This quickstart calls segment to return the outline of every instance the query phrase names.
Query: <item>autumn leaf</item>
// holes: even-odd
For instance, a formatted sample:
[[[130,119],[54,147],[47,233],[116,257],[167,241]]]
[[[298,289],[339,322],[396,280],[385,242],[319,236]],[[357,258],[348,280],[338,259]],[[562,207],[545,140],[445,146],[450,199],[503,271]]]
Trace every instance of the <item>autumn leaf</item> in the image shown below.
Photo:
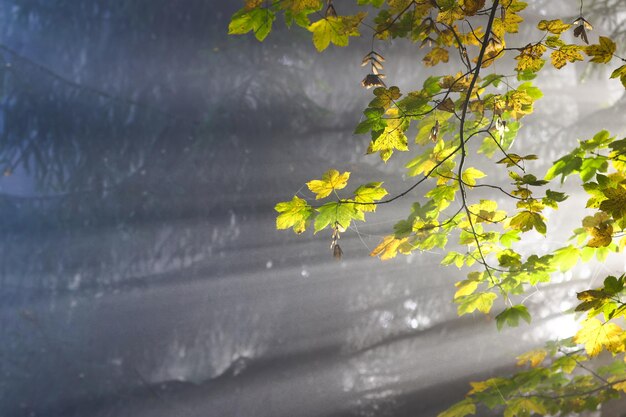
[[[590,62],[599,63],[607,63],[611,61],[616,50],[616,45],[609,37],[599,36],[599,44],[590,45],[584,48],[586,54],[591,57]]]
[[[559,19],[554,20],[541,20],[537,26],[539,30],[544,30],[554,34],[558,35],[564,32],[569,29],[573,25],[564,23]]]
[[[625,88],[626,88],[626,65],[622,65],[622,66],[613,71],[610,78],[620,78],[620,80]]]
[[[600,209],[609,214],[617,221],[626,215],[626,188],[624,185],[620,185],[614,188],[608,188],[601,190],[607,199],[600,203]]]
[[[582,327],[574,337],[574,341],[579,344],[583,344],[588,355],[593,357],[598,355],[604,348],[610,351],[615,352],[623,348],[623,331],[616,323],[603,323],[599,320],[594,318],[589,318],[582,322]]]
[[[602,224],[602,225],[594,227],[588,229],[592,237],[587,243],[587,246],[594,248],[604,247],[609,246],[612,242],[612,238],[613,228],[611,224]]]
[[[406,238],[398,239],[393,235],[389,235],[384,238],[383,239],[376,248],[374,248],[370,254],[370,256],[375,257],[380,257],[381,260],[387,260],[395,257],[398,251],[398,247],[407,240]]]
[[[441,62],[447,63],[449,59],[449,54],[448,50],[439,47],[435,47],[428,53],[424,56],[423,60],[425,67],[431,67],[436,65]]]
[[[537,349],[525,353],[517,357],[517,365],[522,366],[526,364],[526,363],[530,363],[530,367],[537,367],[544,360],[547,355],[547,351],[543,349]]]
[[[489,313],[494,301],[497,297],[495,293],[489,292],[483,292],[481,293],[471,294],[457,298],[458,308],[458,312],[459,316],[466,314],[471,313],[477,310],[485,314]]]
[[[333,191],[342,189],[346,187],[348,180],[350,176],[350,172],[345,172],[341,174],[336,170],[332,169],[324,173],[321,180],[313,180],[306,183],[310,191],[316,194],[316,199],[321,199],[330,195]]]
[[[279,203],[275,206],[275,210],[280,213],[276,220],[276,229],[286,229],[293,227],[294,232],[299,234],[305,231],[307,221],[311,216],[313,212],[311,208],[306,201],[296,196],[294,196],[292,200],[288,202],[283,202]]]
[[[546,225],[543,218],[541,214],[528,211],[522,211],[512,218],[509,223],[509,226],[514,229],[520,230],[523,232],[528,231],[532,229],[536,229],[539,233],[544,234],[546,233]]]
[[[581,61],[585,59],[580,52],[581,48],[575,45],[564,45],[559,48],[559,50],[556,50],[551,53],[551,60],[552,64],[555,68],[559,69],[565,66],[569,62]]]
[[[294,13],[299,13],[306,10],[312,10],[310,11],[320,10],[322,6],[322,0],[281,0],[281,8],[288,10]]]

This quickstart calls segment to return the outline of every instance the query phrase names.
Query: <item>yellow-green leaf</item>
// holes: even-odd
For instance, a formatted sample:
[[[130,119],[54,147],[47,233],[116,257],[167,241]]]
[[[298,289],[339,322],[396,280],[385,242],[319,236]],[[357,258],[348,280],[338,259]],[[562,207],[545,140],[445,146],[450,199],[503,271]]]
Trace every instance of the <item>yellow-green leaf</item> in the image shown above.
[[[582,322],[582,327],[577,333],[574,338],[574,343],[583,344],[588,355],[593,357],[597,355],[605,348],[610,351],[615,352],[623,349],[623,331],[616,323],[603,323],[597,319],[593,318],[589,318]]]
[[[497,298],[496,294],[489,292],[483,292],[481,293],[471,294],[457,298],[457,303],[459,303],[458,310],[458,314],[461,315],[471,313],[477,310],[485,314],[489,313],[493,304],[494,300]]]
[[[355,209],[363,211],[375,211],[377,205],[373,204],[369,204],[382,199],[382,198],[388,194],[388,193],[385,189],[381,187],[382,182],[373,182],[361,186],[356,189],[354,193],[354,201],[362,204],[355,205]]]
[[[462,181],[467,185],[471,187],[476,185],[476,179],[478,179],[482,178],[486,176],[483,172],[475,168],[471,167],[467,169],[462,173]]]
[[[307,221],[313,213],[312,209],[306,201],[296,196],[294,196],[292,200],[288,202],[283,202],[279,203],[275,206],[275,210],[280,213],[276,220],[276,225],[277,229],[286,229],[292,227],[295,233],[299,234],[305,231]]]
[[[541,364],[547,355],[547,351],[543,349],[537,349],[525,353],[517,357],[517,365],[522,366],[526,364],[526,363],[530,363],[530,367],[536,367]]]
[[[341,174],[336,170],[332,169],[323,174],[322,180],[313,180],[307,183],[307,185],[311,192],[316,193],[316,199],[321,199],[330,195],[333,191],[345,188],[350,176],[350,172],[345,172]]]
[[[475,404],[468,400],[464,400],[454,405],[445,411],[437,415],[437,417],[464,417],[468,415],[472,415],[476,413],[476,408]]]
[[[321,52],[328,47],[331,42],[335,45],[340,46],[347,46],[349,42],[349,37],[360,35],[358,28],[361,22],[365,17],[365,13],[360,13],[353,16],[329,16],[312,23],[307,29],[313,33],[313,43],[317,50]]]

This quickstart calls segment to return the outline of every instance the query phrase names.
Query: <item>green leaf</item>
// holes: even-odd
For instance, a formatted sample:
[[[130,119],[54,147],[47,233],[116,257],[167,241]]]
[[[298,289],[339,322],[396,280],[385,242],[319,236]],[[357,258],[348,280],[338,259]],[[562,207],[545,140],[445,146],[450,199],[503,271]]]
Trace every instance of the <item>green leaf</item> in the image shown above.
[[[259,41],[263,41],[271,31],[273,22],[276,17],[274,12],[266,8],[254,8],[249,10],[243,9],[240,10],[232,16],[229,26],[229,34],[245,34],[252,30]]]
[[[307,29],[313,33],[313,41],[314,45],[319,52],[324,50],[332,43],[337,46],[343,47],[348,45],[350,36],[360,36],[358,28],[365,15],[363,12],[353,16],[327,16],[311,24]]]
[[[296,196],[294,196],[292,200],[288,202],[283,202],[279,203],[275,206],[275,210],[280,214],[276,220],[276,229],[287,229],[292,227],[295,233],[299,234],[305,231],[306,227],[307,221],[312,215],[313,211],[306,201]]]
[[[363,211],[356,210],[353,203],[334,202],[330,202],[315,210],[318,212],[314,222],[314,228],[315,234],[330,225],[331,227],[337,224],[341,229],[346,230],[350,225],[352,219],[357,220],[364,221]]]
[[[464,417],[468,415],[472,415],[476,413],[476,407],[474,403],[467,399],[454,405],[445,411],[437,415],[437,417]]]
[[[522,305],[517,305],[506,309],[499,314],[496,318],[496,322],[498,330],[501,330],[504,325],[507,324],[511,327],[518,327],[520,318],[530,324],[531,317],[526,307]]]

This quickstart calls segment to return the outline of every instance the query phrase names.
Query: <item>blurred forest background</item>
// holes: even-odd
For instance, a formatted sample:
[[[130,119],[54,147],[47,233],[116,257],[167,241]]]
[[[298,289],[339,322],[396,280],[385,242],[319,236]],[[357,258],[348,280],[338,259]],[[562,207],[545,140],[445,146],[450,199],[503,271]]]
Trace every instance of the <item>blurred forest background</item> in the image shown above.
[[[328,250],[329,236],[298,237],[274,231],[274,203],[287,198],[330,167],[351,171],[358,181],[384,177],[391,192],[406,189],[400,161],[386,165],[364,155],[369,140],[351,133],[372,93],[360,88],[362,55],[370,49],[368,40],[352,41],[350,48],[317,55],[306,32],[281,29],[262,44],[251,38],[226,36],[228,21],[240,3],[211,0],[138,0],[114,3],[103,0],[0,0],[0,195],[0,416],[184,416],[433,416],[462,397],[470,380],[513,370],[514,356],[551,338],[570,336],[576,329],[574,318],[561,313],[573,306],[575,290],[591,287],[599,273],[624,268],[623,259],[581,268],[538,290],[527,303],[537,319],[529,326],[497,332],[493,320],[457,316],[452,300],[456,270],[439,267],[439,253],[424,253],[384,263],[368,257],[369,251],[397,220],[405,217],[410,200],[380,211],[374,220],[343,235],[344,261],[334,262]],[[619,82],[574,64],[537,80],[545,94],[515,145],[542,157],[538,169],[603,127],[618,135],[626,135],[626,97]],[[422,53],[413,44],[383,43],[389,85],[411,86],[432,74],[421,66]],[[591,1],[585,16],[596,26],[593,34],[611,34],[622,46],[626,45],[626,4],[619,0]],[[544,15],[566,19],[578,15],[577,1],[536,1],[524,16],[532,22]],[[616,416],[619,404],[597,415]],[[550,220],[556,226],[567,223],[567,215]],[[519,38],[533,36],[532,28]]]

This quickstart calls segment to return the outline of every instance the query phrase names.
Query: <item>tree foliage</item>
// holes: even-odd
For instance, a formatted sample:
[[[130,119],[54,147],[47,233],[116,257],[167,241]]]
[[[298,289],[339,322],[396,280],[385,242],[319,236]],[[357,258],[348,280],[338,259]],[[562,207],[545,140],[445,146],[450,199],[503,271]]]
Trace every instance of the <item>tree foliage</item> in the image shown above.
[[[489,315],[500,298],[505,306],[494,312],[498,329],[532,321],[523,297],[531,287],[550,282],[554,273],[565,272],[594,257],[603,262],[610,253],[621,252],[626,245],[626,138],[615,137],[605,130],[579,141],[576,147],[558,159],[546,173],[530,173],[527,168],[538,156],[511,149],[524,117],[531,114],[542,93],[532,82],[547,65],[559,70],[580,61],[611,66],[611,79],[619,79],[626,88],[626,60],[616,54],[617,44],[608,36],[598,36],[594,42],[593,26],[585,17],[581,3],[580,16],[571,22],[565,15],[529,23],[523,18],[527,3],[517,0],[356,0],[357,13],[342,15],[331,0],[295,0],[272,2],[246,0],[243,8],[233,16],[229,31],[232,35],[252,32],[261,41],[267,36],[277,15],[283,15],[287,26],[295,24],[308,30],[318,52],[332,45],[348,47],[350,37],[372,35],[372,48],[361,62],[370,70],[361,85],[375,90],[354,133],[370,135],[367,154],[377,154],[385,163],[397,152],[414,151],[414,156],[406,165],[408,175],[415,178],[413,185],[399,195],[389,196],[381,181],[352,185],[349,173],[332,169],[306,184],[316,199],[310,202],[295,195],[291,201],[276,204],[277,227],[301,233],[312,227],[315,233],[331,228],[334,254],[342,256],[337,240],[353,221],[365,221],[367,214],[412,192],[420,196],[406,219],[399,221],[370,254],[384,260],[404,254],[438,248],[446,251],[441,263],[467,270],[466,278],[459,280],[454,298],[460,315],[478,312]],[[607,276],[602,287],[579,292],[576,311],[586,317],[573,338],[548,343],[545,349],[534,350],[517,358],[523,370],[511,376],[473,383],[465,399],[439,415],[448,417],[475,414],[477,405],[501,409],[504,416],[551,415],[597,409],[601,403],[626,391],[626,332],[621,323],[626,315],[624,277]],[[535,233],[548,237],[547,212],[557,210],[569,195],[556,189],[569,177],[575,176],[588,196],[586,206],[595,214],[583,217],[566,245],[551,251],[527,253],[519,248],[518,241]],[[441,66],[440,75],[430,77],[410,92],[385,84],[383,56],[375,50],[376,41],[401,38],[423,49],[423,66]],[[508,175],[511,186],[505,187],[487,182],[485,171],[469,164],[469,153],[483,156]],[[481,187],[492,188],[509,200],[514,208],[505,210],[494,200],[476,199],[472,192]],[[536,40],[525,45],[514,44],[521,25],[534,26]],[[606,351],[615,357],[609,365],[599,366],[591,359]],[[515,59],[497,66],[493,64],[507,55]]]

